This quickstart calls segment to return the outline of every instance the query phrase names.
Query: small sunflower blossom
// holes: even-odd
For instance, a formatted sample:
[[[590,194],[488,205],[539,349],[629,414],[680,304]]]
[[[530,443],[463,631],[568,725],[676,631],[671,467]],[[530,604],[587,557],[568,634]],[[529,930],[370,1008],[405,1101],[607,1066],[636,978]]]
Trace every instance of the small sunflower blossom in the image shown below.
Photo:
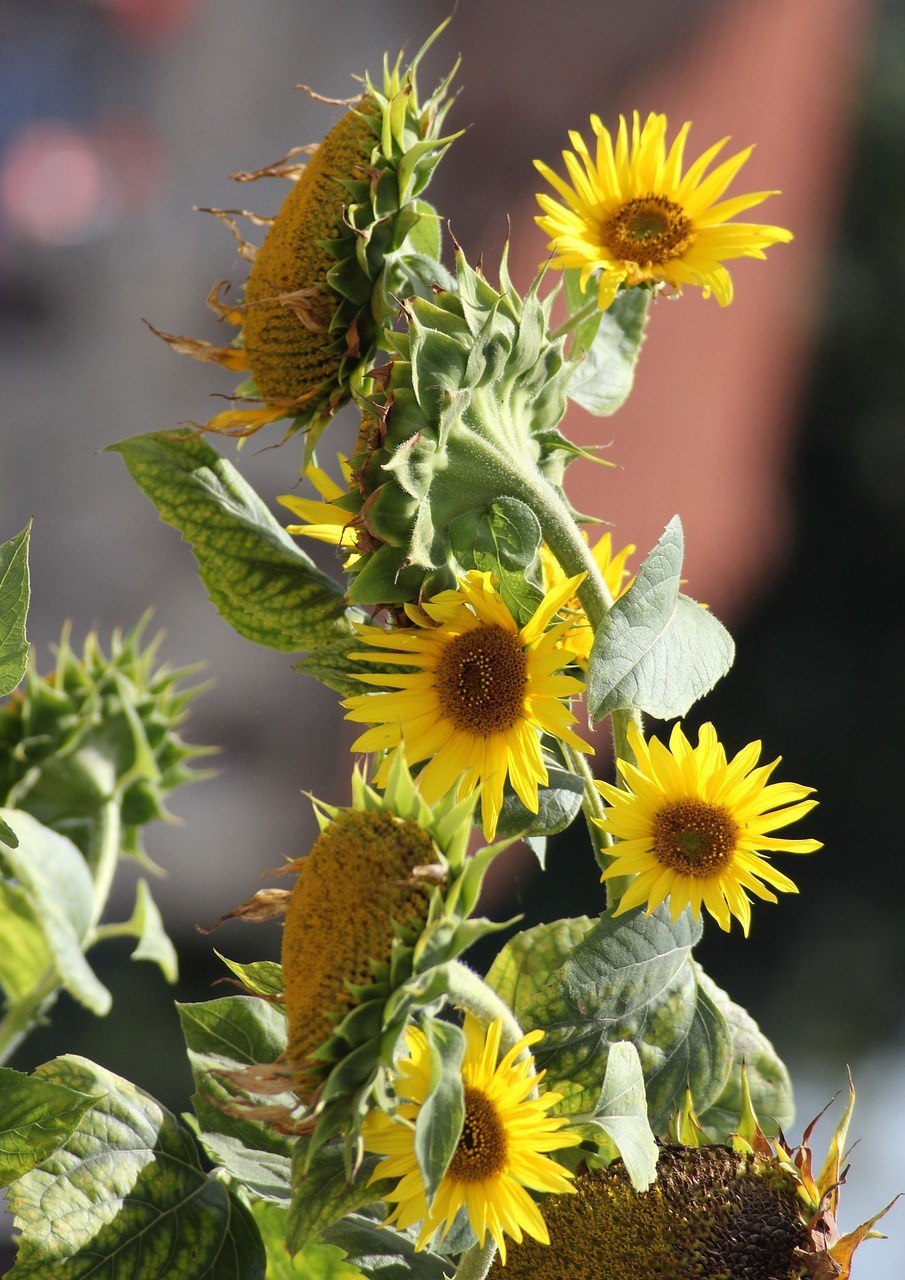
[[[614,554],[611,532],[606,532],[590,550],[614,602],[627,590],[634,578],[626,567],[626,560],[637,551],[635,544],[629,544]],[[573,627],[563,636],[562,644],[574,657],[580,667],[586,671],[594,635],[577,595],[573,595],[562,607],[561,613],[571,618]],[[560,585],[566,576],[557,559],[546,545],[542,544],[540,554],[543,588],[548,591]],[[587,535],[583,533],[584,540],[588,541]]]
[[[768,886],[781,891],[798,892],[793,882],[769,863],[763,852],[811,853],[823,846],[816,840],[779,837],[769,834],[805,816],[818,802],[806,799],[814,789],[790,783],[767,783],[780,758],[758,767],[762,743],[751,742],[729,761],[711,723],[701,725],[697,747],[692,747],[678,723],[673,729],[668,748],[655,737],[646,742],[634,724],[629,728],[629,743],[638,763],[617,762],[624,787],[599,782],[595,784],[609,805],[605,817],[595,821],[617,841],[609,851],[613,860],[602,875],[603,880],[630,875],[635,877],[621,898],[615,915],[645,904],[648,915],[668,898],[674,921],[688,906],[697,920],[703,905],[725,931],[734,915],[747,935],[750,927],[750,894],[774,903],[778,899]]]
[[[650,113],[642,127],[638,112],[634,112],[630,136],[626,117],[621,117],[615,143],[597,115],[590,118],[597,145],[593,155],[578,131],[568,134],[575,150],[562,152],[571,185],[540,160],[534,163],[563,199],[564,204],[541,192],[536,196],[544,213],[534,219],[548,237],[554,267],[580,269],[582,289],[598,271],[597,299],[600,310],[609,308],[619,288],[662,282],[680,290],[686,284],[702,288],[704,298],[713,295],[723,307],[732,301],[734,283],[723,262],[740,257],[764,258],[766,247],[793,239],[790,231],[778,226],[730,221],[737,215],[779,192],[763,191],[720,199],[754,149],[747,147],[707,172],[730,138],[724,138],[706,150],[683,174],[683,158],[691,123],[686,121],[667,152],[665,115]]]
[[[465,1112],[462,1134],[447,1170],[429,1206],[415,1151],[414,1123],[431,1090],[431,1069],[426,1037],[420,1029],[411,1026],[405,1033],[409,1056],[400,1060],[394,1090],[401,1103],[394,1116],[373,1110],[362,1125],[365,1148],[383,1157],[370,1180],[400,1179],[386,1198],[394,1207],[386,1221],[403,1229],[421,1222],[416,1248],[422,1249],[440,1227],[445,1238],[460,1210],[465,1208],[472,1229],[483,1246],[488,1232],[499,1248],[501,1261],[506,1262],[506,1235],[520,1244],[526,1234],[545,1245],[550,1240],[542,1213],[526,1188],[543,1193],[570,1193],[572,1173],[544,1154],[580,1143],[580,1134],[568,1128],[567,1119],[546,1114],[562,1099],[560,1093],[544,1092],[532,1097],[544,1074],[535,1074],[533,1057],[525,1050],[544,1036],[538,1029],[524,1036],[499,1059],[501,1023],[498,1018],[484,1030],[474,1016],[466,1015],[464,1022],[466,1045],[462,1066]]]
[[[494,839],[507,778],[529,812],[539,812],[538,787],[548,782],[539,735],[544,732],[586,754],[593,749],[570,728],[576,721],[567,700],[583,691],[582,681],[559,672],[571,659],[560,643],[572,621],[550,624],[565,602],[574,595],[582,575],[565,580],[545,595],[527,624],[520,629],[487,573],[471,570],[454,588],[440,593],[419,607],[405,604],[405,613],[414,626],[387,631],[373,626],[358,626],[360,636],[372,649],[350,654],[352,660],[402,666],[405,672],[359,675],[364,683],[392,690],[346,699],[347,719],[373,725],[352,744],[352,751],[392,751],[403,744],[409,763],[428,761],[418,777],[418,787],[429,804],[455,788],[460,799],[481,786],[482,823],[486,839]],[[388,775],[392,754],[380,766],[374,780],[379,787]]]

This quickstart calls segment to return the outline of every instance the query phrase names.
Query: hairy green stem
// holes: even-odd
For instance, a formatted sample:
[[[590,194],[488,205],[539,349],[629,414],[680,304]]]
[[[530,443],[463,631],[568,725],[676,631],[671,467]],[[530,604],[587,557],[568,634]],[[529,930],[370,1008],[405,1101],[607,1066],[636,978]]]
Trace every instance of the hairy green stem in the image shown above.
[[[498,1017],[501,1021],[501,1048],[504,1054],[521,1040],[525,1034],[506,1002],[477,974],[460,961],[453,960],[447,966],[449,999],[458,1007],[473,1014],[485,1026]]]
[[[497,1253],[497,1246],[492,1237],[488,1236],[483,1245],[475,1244],[461,1256],[457,1269],[454,1274],[453,1280],[484,1280],[492,1265]]]
[[[570,334],[586,319],[595,314],[600,309],[596,296],[570,315],[551,335],[553,341]]]

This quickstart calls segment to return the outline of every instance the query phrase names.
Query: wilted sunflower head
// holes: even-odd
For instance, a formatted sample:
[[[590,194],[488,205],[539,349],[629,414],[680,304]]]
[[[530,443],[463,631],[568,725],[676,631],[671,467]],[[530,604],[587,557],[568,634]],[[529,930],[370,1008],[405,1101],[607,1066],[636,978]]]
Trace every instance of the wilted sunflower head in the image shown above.
[[[419,197],[452,137],[440,135],[452,72],[422,104],[416,84],[417,65],[441,26],[406,68],[386,61],[380,85],[363,76],[363,94],[347,103],[345,113],[317,146],[298,148],[278,163],[232,177],[242,182],[268,177],[288,178],[294,185],[274,218],[263,218],[240,211],[214,211],[234,230],[243,257],[252,263],[241,304],[229,305],[220,300],[224,281],[214,286],[208,302],[219,318],[239,327],[232,344],[221,346],[165,333],[160,334],[175,350],[249,375],[235,393],[237,406],[214,416],[203,429],[244,438],[277,419],[289,421],[288,434],[307,430],[310,449],[338,408],[347,401],[373,359],[382,324],[398,309],[393,296],[411,293],[415,283],[411,254],[417,254],[418,270],[440,257],[437,213]],[[236,229],[234,213],[270,228],[258,249],[244,240]],[[296,159],[302,151],[309,155],[304,164]]]
[[[813,1176],[809,1141],[815,1122],[807,1128],[800,1148],[791,1149],[781,1138],[772,1146],[757,1123],[743,1074],[743,1109],[732,1145],[667,1144],[660,1149],[656,1182],[643,1192],[634,1189],[620,1159],[604,1170],[579,1169],[571,1196],[547,1196],[542,1206],[550,1237],[549,1249],[529,1239],[511,1250],[505,1272],[497,1261],[489,1274],[495,1280],[657,1280],[809,1280],[848,1280],[853,1252],[862,1240],[879,1235],[871,1229],[885,1210],[843,1238],[836,1225],[843,1147],[854,1100],[854,1092],[831,1142],[829,1155],[819,1175]],[[685,1129],[695,1135],[694,1124]]]
[[[459,954],[474,940],[498,926],[471,917],[487,866],[502,846],[486,848],[466,859],[475,797],[457,803],[447,796],[431,807],[420,797],[401,754],[394,762],[384,792],[373,791],[356,770],[351,808],[316,805],[321,832],[308,855],[287,869],[299,874],[286,902],[282,957],[288,1046],[277,1063],[259,1065],[231,1078],[242,1087],[258,1093],[295,1091],[304,1110],[286,1126],[313,1135],[310,1152],[340,1128],[352,1144],[376,1092],[381,1094],[411,1012],[443,998],[445,988],[439,967]]]

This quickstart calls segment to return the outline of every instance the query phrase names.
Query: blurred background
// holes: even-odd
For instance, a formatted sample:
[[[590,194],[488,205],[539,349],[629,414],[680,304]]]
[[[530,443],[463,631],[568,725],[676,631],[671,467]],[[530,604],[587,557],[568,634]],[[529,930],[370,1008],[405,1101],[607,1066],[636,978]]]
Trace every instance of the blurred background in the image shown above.
[[[816,786],[822,803],[807,827],[827,848],[789,867],[802,895],[755,911],[751,939],[710,928],[698,956],[720,984],[755,1015],[791,1066],[799,1103],[795,1133],[853,1073],[860,1093],[852,1133],[860,1139],[842,1208],[849,1229],[905,1187],[905,880],[897,785],[905,770],[905,697],[898,605],[905,572],[905,329],[898,318],[905,265],[905,3],[901,0],[598,0],[593,6],[576,0],[460,0],[452,26],[429,56],[424,83],[464,55],[450,126],[471,126],[440,167],[430,193],[473,262],[482,252],[492,278],[511,215],[515,281],[526,286],[545,250],[534,223],[535,155],[556,165],[569,128],[585,129],[592,110],[613,126],[620,111],[667,110],[673,130],[693,119],[690,155],[724,135],[759,146],[733,191],[782,188],[761,216],[794,229],[795,242],[735,268],[736,300],[727,311],[694,295],[655,305],[634,397],[613,420],[571,413],[565,430],[585,442],[606,442],[616,471],[577,464],[568,477],[575,504],[613,522],[615,540],[647,550],[677,510],[686,528],[688,590],[730,626],[739,646],[736,667],[689,719],[712,719],[730,750],[762,737],[767,758],[783,754],[782,777]],[[151,828],[148,849],[169,873],[154,889],[183,960],[176,990],[112,942],[91,954],[115,1004],[101,1022],[61,998],[50,1026],[29,1038],[12,1064],[24,1071],[60,1052],[83,1052],[182,1111],[192,1090],[172,1002],[222,995],[210,944],[241,961],[278,954],[277,926],[226,925],[211,941],[194,931],[260,888],[262,874],[309,847],[315,829],[303,790],[345,804],[352,735],[332,694],[290,670],[291,659],[236,637],[208,603],[190,554],[103,447],[125,436],[208,419],[233,386],[216,368],[175,357],[141,324],[223,342],[203,301],[216,278],[245,279],[228,231],[191,207],[249,205],[272,214],[286,190],[279,182],[236,188],[228,173],[257,168],[324,134],[340,113],[292,90],[302,80],[329,97],[354,93],[350,72],[378,71],[384,49],[416,48],[451,6],[427,0],[0,0],[0,539],[10,538],[33,516],[31,637],[44,665],[67,617],[77,638],[131,624],[151,605],[171,663],[204,662],[217,687],[197,702],[186,737],[222,747],[217,778],[174,797],[182,825]],[[547,877],[518,849],[492,884],[487,910],[502,917],[524,910],[528,922],[600,910],[603,895],[579,824],[552,846]],[[240,467],[268,503],[294,485],[302,453],[298,442],[269,449],[277,430],[243,449]],[[905,1262],[905,1209],[896,1207],[884,1224],[892,1239],[863,1246],[854,1273],[863,1280],[900,1278]],[[123,867],[112,911],[129,915],[135,878]],[[332,432],[337,448],[348,447],[356,423],[347,415]]]

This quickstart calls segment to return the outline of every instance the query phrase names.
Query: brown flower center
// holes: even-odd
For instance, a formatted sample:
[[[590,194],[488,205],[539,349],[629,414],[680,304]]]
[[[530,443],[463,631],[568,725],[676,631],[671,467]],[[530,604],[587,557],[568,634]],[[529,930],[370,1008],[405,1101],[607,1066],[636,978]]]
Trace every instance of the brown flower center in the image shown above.
[[[437,687],[442,712],[460,730],[484,736],[501,732],[511,727],[523,713],[527,672],[526,656],[517,636],[497,624],[479,627],[453,638],[444,649],[437,666]]]
[[[695,239],[693,224],[679,205],[664,196],[649,195],[629,200],[610,218],[603,223],[600,233],[602,244],[618,259],[631,262],[645,268],[660,265],[681,256]]]
[[[657,813],[654,823],[654,854],[660,863],[682,874],[701,878],[715,875],[729,864],[735,851],[739,834],[738,824],[722,806],[695,799],[684,799],[667,804]]]
[[[462,1133],[448,1171],[449,1175],[461,1181],[476,1182],[495,1176],[504,1169],[507,1155],[506,1133],[495,1106],[484,1093],[470,1086],[465,1086],[464,1091],[466,1113]]]

